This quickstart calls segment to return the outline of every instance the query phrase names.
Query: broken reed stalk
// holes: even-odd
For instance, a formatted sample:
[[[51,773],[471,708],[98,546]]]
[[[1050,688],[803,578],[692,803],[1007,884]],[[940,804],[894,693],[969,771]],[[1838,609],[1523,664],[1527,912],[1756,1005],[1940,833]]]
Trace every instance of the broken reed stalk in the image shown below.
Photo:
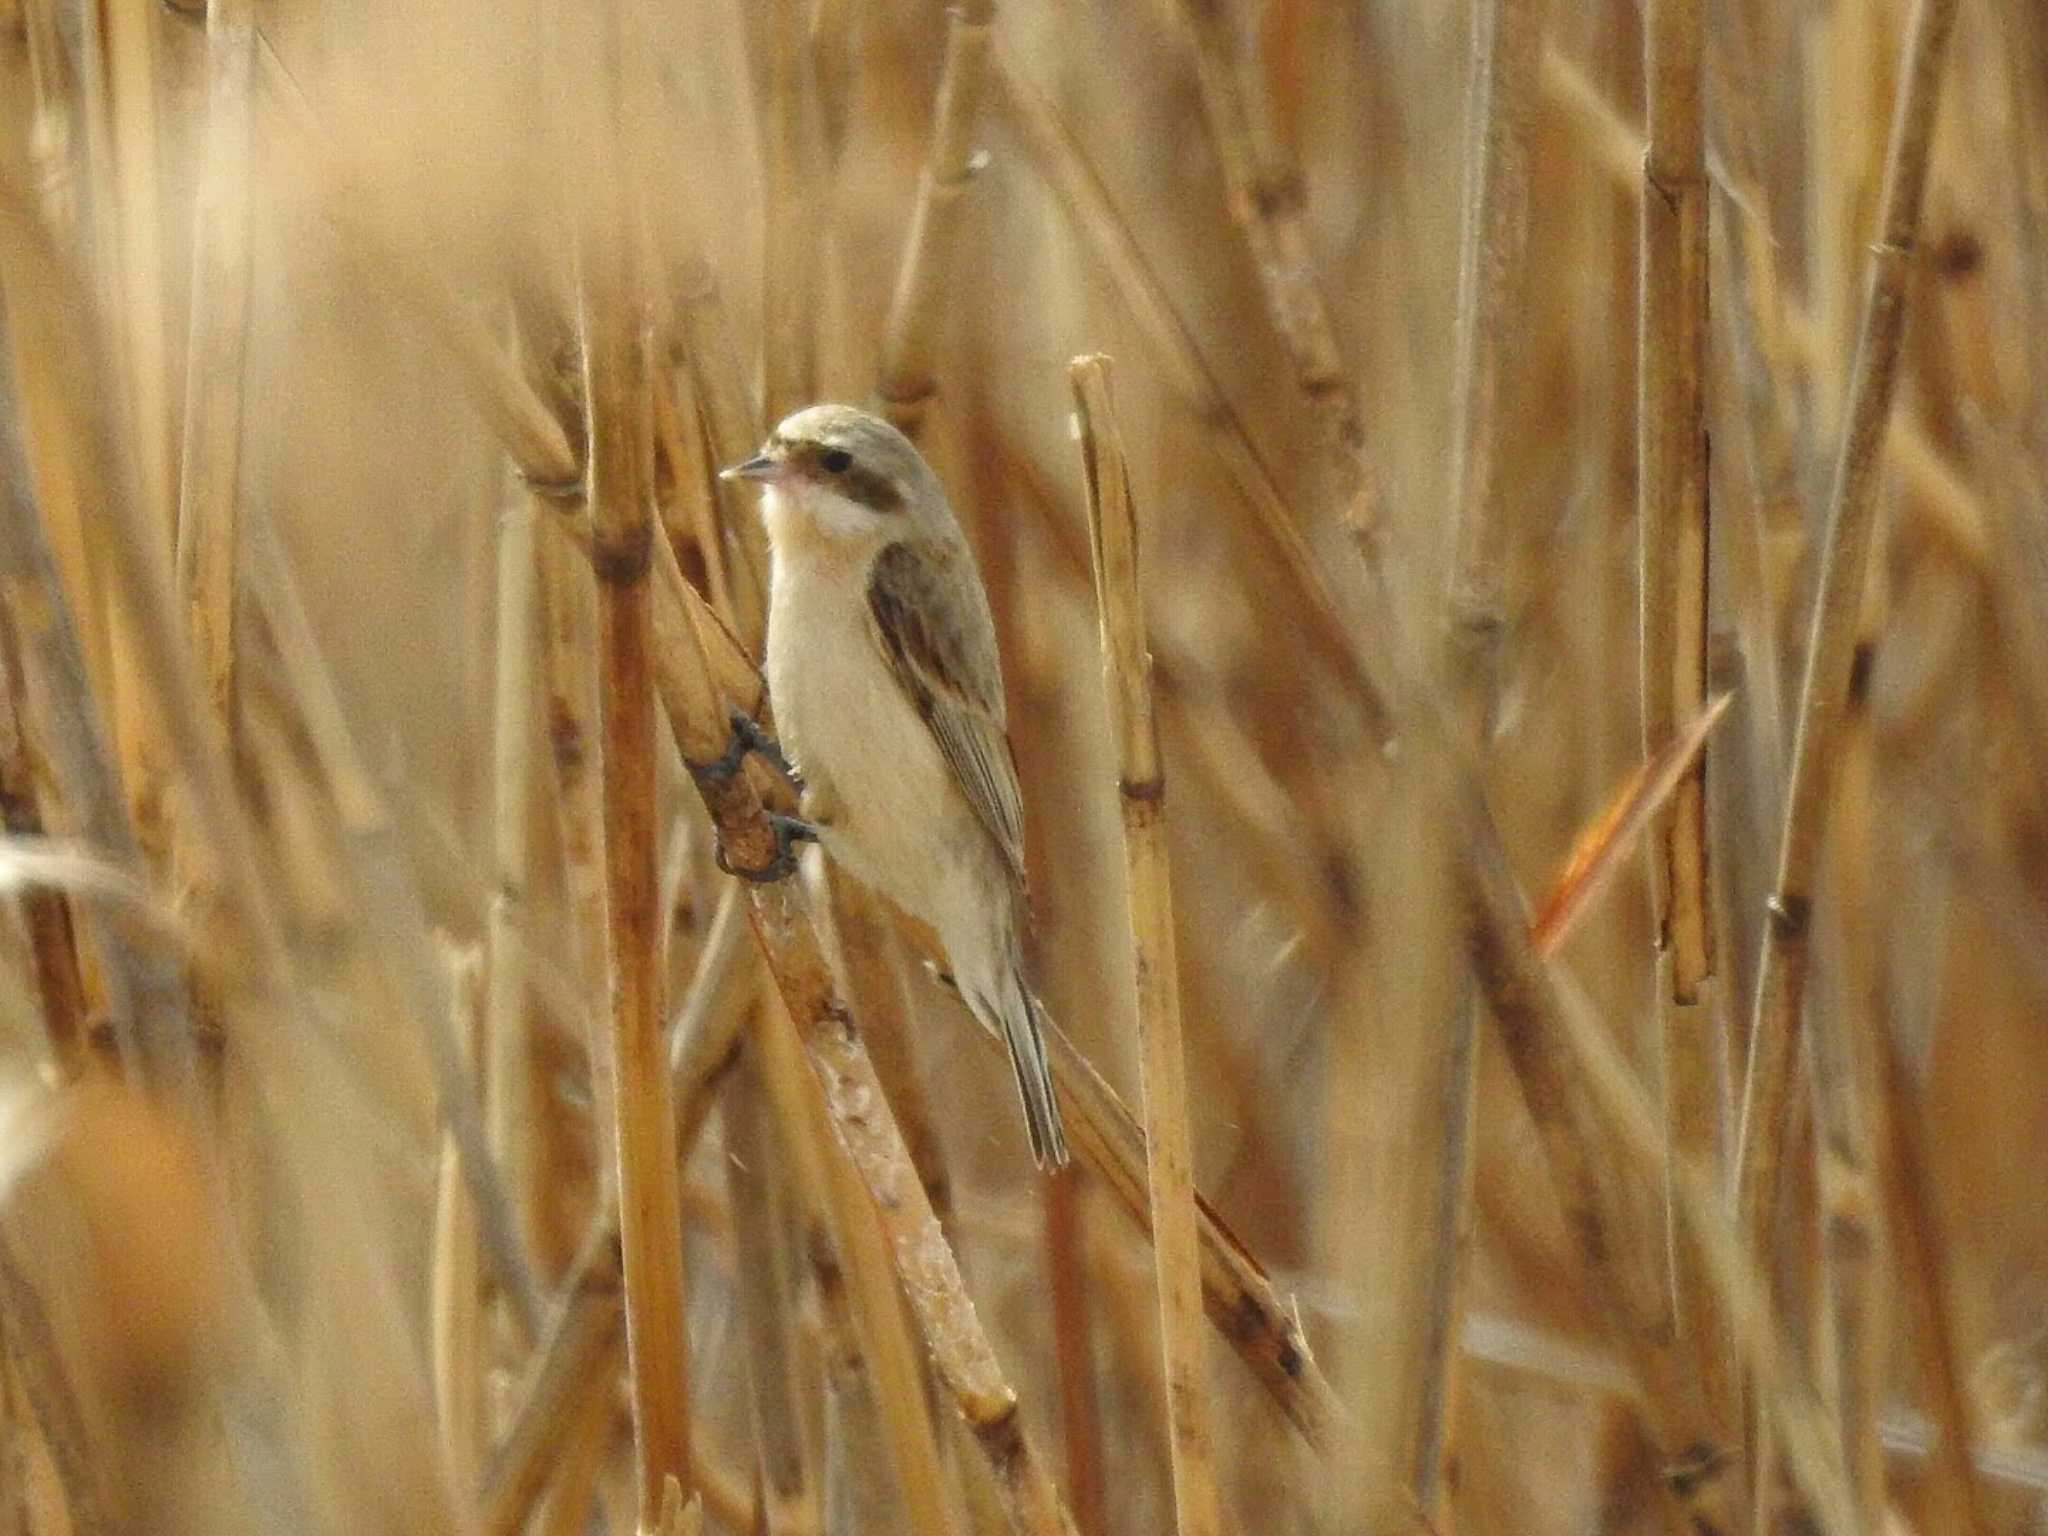
[[[977,165],[972,143],[986,73],[990,34],[990,0],[968,0],[948,11],[947,43],[934,112],[931,143],[921,175],[885,328],[876,394],[882,416],[914,438],[937,388],[935,361],[962,208]]]
[[[1320,421],[1331,473],[1324,492],[1354,531],[1372,527],[1371,486],[1361,456],[1366,438],[1357,395],[1337,342],[1329,297],[1313,263],[1307,226],[1304,179],[1300,167],[1275,128],[1273,107],[1259,61],[1241,44],[1238,15],[1220,0],[1181,0],[1193,43],[1197,82],[1210,135],[1226,182],[1228,212],[1246,242],[1271,324],[1288,352],[1298,393]]]
[[[20,892],[18,899],[40,1006],[40,1019],[60,1078],[66,1081],[77,1079],[91,1064],[91,1044],[87,1032],[87,1003],[69,898],[54,886],[35,884]],[[0,611],[0,825],[10,837],[35,839],[48,835],[27,732],[27,683],[10,612]],[[0,394],[0,412],[12,409],[9,402]]]
[[[484,1412],[481,1268],[476,1212],[460,1167],[461,1146],[453,1131],[443,1130],[436,1181],[430,1311],[434,1394],[444,1462],[463,1507],[471,1506],[478,1491],[487,1426]],[[451,1028],[472,1071],[481,1055],[484,1012],[479,957],[472,952],[451,956]]]
[[[1836,462],[1816,576],[1805,660],[1797,704],[1776,871],[1763,932],[1735,1166],[1742,1231],[1759,1254],[1770,1253],[1787,1121],[1787,1103],[1810,958],[1813,888],[1834,778],[1875,526],[1884,437],[1898,380],[1897,365],[1913,251],[1917,243],[1942,74],[1957,9],[1956,0],[1916,0],[1905,46],[1887,157],[1878,235],[1869,258],[1868,284],[1840,452]]]
[[[1637,485],[1643,754],[1648,761],[1706,706],[1709,493],[1706,432],[1708,317],[1708,225],[1703,76],[1703,15],[1700,0],[1652,0],[1646,11],[1644,57],[1649,142],[1642,171],[1638,336]],[[1724,1156],[1724,1058],[1709,990],[1713,965],[1703,747],[1680,781],[1647,842],[1667,1124],[1673,1164],[1718,1169]],[[1708,1421],[1725,1437],[1735,1422],[1725,1326],[1698,1253],[1669,1213],[1669,1303],[1674,1336],[1685,1342]]]
[[[662,1029],[655,719],[654,628],[650,611],[654,549],[667,547],[652,522],[653,441],[649,341],[633,231],[640,211],[606,170],[630,163],[622,83],[631,29],[615,11],[591,24],[594,81],[600,94],[585,164],[593,168],[578,239],[589,425],[592,559],[598,582],[603,811],[612,981],[610,1047],[616,1098],[616,1148],[627,1339],[640,1521],[654,1519],[668,1478],[691,1487],[685,1295],[673,1100]]]
[[[1151,669],[1139,583],[1136,513],[1112,394],[1109,359],[1092,355],[1070,363],[1069,376],[1080,424],[1083,471],[1093,548],[1104,679],[1117,747],[1141,1061],[1147,1163],[1177,1530],[1184,1536],[1215,1536],[1222,1526],[1210,1425],[1188,1093],[1181,1026],[1170,865],[1164,818],[1164,777],[1151,694]]]
[[[251,113],[255,35],[252,0],[226,0],[208,7],[206,17],[207,88],[205,149],[193,221],[191,303],[176,541],[177,583],[207,699],[234,740],[234,681],[238,528],[252,257],[251,225],[255,180],[252,174]]]
[[[534,710],[538,673],[538,516],[532,489],[508,475],[500,475],[505,482],[496,532],[495,669],[491,745],[491,886],[485,920],[486,993],[483,1053],[479,1063],[489,1140],[496,1161],[512,1189],[516,1209],[535,1191],[531,1161],[533,1100],[528,1090],[528,1064],[531,1054],[528,937],[535,723]]]

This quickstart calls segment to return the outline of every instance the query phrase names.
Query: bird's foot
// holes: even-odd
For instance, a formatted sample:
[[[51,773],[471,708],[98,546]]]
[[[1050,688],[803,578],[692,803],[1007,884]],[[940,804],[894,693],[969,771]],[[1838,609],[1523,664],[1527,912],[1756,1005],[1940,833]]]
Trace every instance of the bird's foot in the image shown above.
[[[795,873],[798,867],[797,844],[820,841],[817,826],[800,818],[767,811],[766,818],[775,838],[777,851],[774,857],[765,864],[753,867],[736,866],[728,860],[722,838],[717,841],[714,850],[715,862],[722,872],[753,883],[776,883]]]
[[[700,785],[720,784],[740,773],[747,756],[758,756],[775,770],[800,797],[805,789],[803,777],[781,748],[778,741],[742,710],[735,708],[729,713],[730,733],[727,745],[719,757],[706,763],[686,762],[686,768]]]

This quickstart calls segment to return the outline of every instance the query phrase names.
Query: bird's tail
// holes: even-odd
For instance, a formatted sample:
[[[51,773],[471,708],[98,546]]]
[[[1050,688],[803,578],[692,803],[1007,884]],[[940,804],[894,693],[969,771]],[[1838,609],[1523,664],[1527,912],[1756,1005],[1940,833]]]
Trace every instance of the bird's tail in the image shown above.
[[[992,1009],[1007,1045],[1024,1112],[1034,1160],[1041,1169],[1056,1169],[1067,1164],[1069,1155],[1046,1049],[1042,1008],[1025,985],[1017,967],[1013,963],[996,985]]]

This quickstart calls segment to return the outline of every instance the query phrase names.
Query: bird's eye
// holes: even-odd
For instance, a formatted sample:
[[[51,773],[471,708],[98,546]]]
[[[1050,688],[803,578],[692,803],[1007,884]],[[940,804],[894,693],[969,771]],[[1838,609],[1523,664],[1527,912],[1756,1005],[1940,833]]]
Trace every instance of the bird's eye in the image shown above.
[[[833,474],[841,474],[852,465],[852,455],[846,450],[834,448],[827,450],[821,454],[819,462],[826,471]]]

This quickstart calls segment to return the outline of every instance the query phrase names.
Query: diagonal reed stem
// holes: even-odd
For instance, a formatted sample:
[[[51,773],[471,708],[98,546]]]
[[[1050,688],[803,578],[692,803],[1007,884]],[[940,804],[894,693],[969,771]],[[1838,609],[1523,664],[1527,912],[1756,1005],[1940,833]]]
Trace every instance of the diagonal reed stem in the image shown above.
[[[1862,601],[1875,529],[1883,444],[1898,381],[1898,360],[1911,258],[1917,243],[1942,74],[1957,9],[1956,0],[1915,0],[1887,154],[1878,236],[1869,256],[1867,286],[1845,426],[1834,474],[1815,583],[1805,662],[1800,685],[1773,892],[1768,904],[1750,1031],[1748,1066],[1734,1164],[1742,1231],[1756,1252],[1770,1253],[1787,1124],[1787,1104],[1810,959],[1814,882],[1840,748]]]

